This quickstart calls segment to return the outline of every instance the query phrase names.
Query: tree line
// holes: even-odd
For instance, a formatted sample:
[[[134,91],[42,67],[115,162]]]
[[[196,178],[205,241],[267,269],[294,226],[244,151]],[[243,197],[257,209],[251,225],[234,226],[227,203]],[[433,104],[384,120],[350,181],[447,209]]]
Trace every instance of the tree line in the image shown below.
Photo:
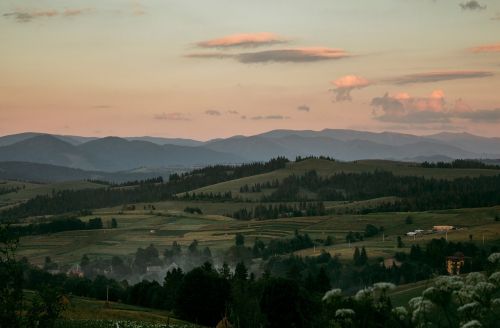
[[[318,216],[326,215],[326,210],[323,202],[300,202],[297,204],[290,204],[284,203],[271,205],[259,204],[250,209],[242,208],[232,213],[226,214],[224,215],[240,220],[248,220],[252,219],[267,220],[288,217]]]
[[[426,161],[420,164],[421,167],[428,168],[439,168],[460,169],[493,169],[500,170],[500,165],[487,164],[479,160],[469,159],[457,159],[450,162],[430,162]]]
[[[500,204],[500,175],[492,176],[466,177],[450,180],[419,177],[415,176],[397,176],[390,172],[377,170],[373,172],[357,173],[338,173],[332,176],[326,177],[319,176],[317,172],[313,170],[301,176],[292,175],[284,179],[277,189],[270,195],[262,197],[262,201],[302,201],[308,198],[301,190],[307,190],[315,194],[316,199],[324,201],[351,201],[364,200],[387,196],[400,196],[400,201],[384,203],[375,209],[382,209],[390,211],[419,211],[435,209],[482,207]]]
[[[171,174],[168,182],[160,183],[155,180],[140,184],[132,188],[125,188],[109,186],[105,188],[76,190],[68,190],[54,191],[49,195],[39,195],[19,205],[0,212],[0,218],[4,222],[26,217],[49,214],[59,214],[84,210],[142,202],[155,202],[174,198],[174,195],[217,183],[243,177],[272,171],[284,167],[290,161],[282,156],[264,163],[258,162],[239,166],[221,165],[211,166],[181,174]]]
[[[62,232],[64,231],[83,230],[88,230],[103,229],[104,226],[101,217],[92,218],[85,222],[76,217],[71,216],[69,217],[59,217],[49,222],[41,223],[33,223],[25,225],[11,225],[9,231],[18,237],[32,235],[38,235]],[[108,224],[108,228],[117,228],[118,224],[116,219],[112,218]]]

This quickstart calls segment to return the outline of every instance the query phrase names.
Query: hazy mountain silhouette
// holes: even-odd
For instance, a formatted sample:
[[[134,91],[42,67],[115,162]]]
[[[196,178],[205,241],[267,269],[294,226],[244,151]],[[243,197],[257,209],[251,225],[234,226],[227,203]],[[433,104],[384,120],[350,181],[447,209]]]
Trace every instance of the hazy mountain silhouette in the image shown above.
[[[17,161],[48,164],[97,171],[125,171],[141,167],[157,168],[174,167],[188,167],[227,163],[238,163],[254,161],[263,161],[278,156],[285,156],[293,160],[296,156],[320,155],[329,156],[341,160],[377,159],[409,160],[471,158],[500,158],[500,138],[487,138],[464,133],[442,133],[426,136],[386,132],[378,133],[350,130],[325,129],[320,131],[275,130],[253,136],[235,136],[224,139],[220,138],[205,142],[188,139],[149,137],[129,137],[125,138],[111,137],[100,138],[29,133],[0,137],[0,161]]]

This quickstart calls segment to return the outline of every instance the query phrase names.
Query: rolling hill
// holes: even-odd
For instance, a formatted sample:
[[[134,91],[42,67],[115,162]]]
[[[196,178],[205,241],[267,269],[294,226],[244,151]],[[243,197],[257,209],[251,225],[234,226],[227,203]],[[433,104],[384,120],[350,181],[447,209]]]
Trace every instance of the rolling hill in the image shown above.
[[[103,138],[53,135],[31,132],[0,137],[0,161],[32,162],[81,169],[91,171],[104,171],[108,172],[125,171],[140,168],[155,168],[176,167],[189,168],[217,164],[235,164],[256,161],[265,161],[278,156],[284,156],[290,159],[300,156],[329,156],[342,161],[349,161],[369,159],[380,159],[402,161],[448,161],[459,158],[473,158],[491,160],[500,158],[500,138],[487,138],[464,133],[443,133],[425,136],[386,132],[379,133],[337,129],[326,129],[321,131],[303,130],[275,130],[252,136],[234,136],[229,138],[209,140],[205,142],[188,139],[152,137],[107,137]]]
[[[15,161],[48,164],[88,170],[107,171],[116,171],[129,170],[144,166],[151,167],[166,167],[179,166],[190,167],[196,165],[208,165],[220,163],[239,163],[245,160],[238,156],[199,147],[195,147],[172,145],[159,145],[146,141],[132,141],[115,137],[107,137],[86,142],[75,146],[52,135],[38,135],[7,146],[0,147],[0,161]]]

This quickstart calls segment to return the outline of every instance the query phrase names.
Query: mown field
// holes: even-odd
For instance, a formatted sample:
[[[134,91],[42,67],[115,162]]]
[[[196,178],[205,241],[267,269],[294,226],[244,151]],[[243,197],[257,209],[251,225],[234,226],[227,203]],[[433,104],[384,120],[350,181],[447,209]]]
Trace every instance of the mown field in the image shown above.
[[[46,235],[22,237],[18,255],[25,256],[34,263],[41,264],[47,255],[57,262],[70,264],[78,262],[84,254],[94,257],[108,258],[114,255],[126,255],[133,254],[137,248],[153,244],[161,251],[176,241],[185,247],[196,239],[202,247],[209,246],[216,255],[233,245],[236,232],[246,236],[247,245],[251,246],[256,238],[266,241],[277,238],[291,238],[296,230],[302,233],[307,233],[314,239],[324,239],[328,236],[334,237],[334,245],[327,247],[320,246],[300,251],[296,254],[307,256],[315,256],[323,249],[344,259],[351,259],[354,246],[366,246],[370,257],[391,257],[396,250],[396,240],[399,235],[407,247],[414,243],[424,243],[433,238],[447,237],[443,234],[430,234],[414,237],[407,237],[404,233],[418,229],[429,230],[435,225],[452,225],[462,228],[448,233],[447,238],[454,241],[469,240],[471,234],[473,240],[479,243],[491,243],[500,241],[500,224],[493,219],[500,213],[500,207],[409,213],[376,213],[364,215],[332,215],[317,217],[282,218],[274,220],[265,220],[237,221],[221,214],[249,205],[244,203],[181,202],[177,201],[149,204],[137,204],[135,211],[123,211],[122,207],[96,210],[91,216],[82,217],[83,221],[95,217],[101,217],[105,224],[114,217],[118,222],[118,229],[69,231]],[[349,244],[345,242],[345,236],[350,231],[364,232],[367,223],[384,228],[384,234]],[[185,206],[199,207],[204,211],[204,215],[183,213]],[[413,224],[407,225],[404,221],[409,214],[413,218]],[[155,210],[144,209],[144,205],[153,205]]]

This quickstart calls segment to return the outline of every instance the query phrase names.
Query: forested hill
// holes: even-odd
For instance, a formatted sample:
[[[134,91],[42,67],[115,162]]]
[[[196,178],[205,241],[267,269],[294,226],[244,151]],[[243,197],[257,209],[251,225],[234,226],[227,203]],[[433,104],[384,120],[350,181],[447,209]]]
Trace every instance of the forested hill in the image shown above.
[[[279,157],[264,163],[258,162],[239,166],[223,165],[211,166],[181,174],[172,174],[167,183],[159,183],[155,180],[146,180],[133,187],[113,186],[99,189],[65,190],[54,192],[50,195],[39,195],[18,206],[0,212],[0,218],[2,222],[30,216],[50,214],[57,214],[126,204],[140,202],[154,202],[173,198],[176,194],[225,181],[272,171],[284,168],[289,161],[283,157]]]
[[[338,163],[331,159],[300,159],[289,166],[286,158],[277,158],[265,163],[256,163],[239,166],[230,166],[218,165],[195,170],[188,173],[171,175],[169,181],[164,183],[160,180],[151,180],[139,182],[135,185],[115,185],[95,190],[63,190],[47,195],[37,196],[18,206],[0,212],[2,221],[11,221],[25,217],[50,214],[57,214],[144,202],[154,202],[178,198],[190,201],[245,201],[244,194],[256,192],[253,201],[264,203],[268,202],[341,201],[358,201],[390,196],[398,197],[398,201],[379,205],[372,211],[395,211],[447,209],[458,208],[491,206],[500,204],[500,170],[468,170],[448,168],[427,168],[394,164],[389,165],[385,162],[373,162],[369,165],[353,163]],[[217,189],[225,186],[225,182],[233,185],[239,181],[246,181],[255,177],[266,177],[269,182],[239,186],[237,192]],[[330,164],[342,167],[352,167],[350,172],[325,170]],[[297,166],[310,168],[303,172],[295,170]],[[322,174],[315,170],[315,165],[322,165]],[[429,176],[421,176],[418,172],[429,171]],[[204,189],[220,191],[195,192]],[[394,172],[387,170],[393,168]]]

